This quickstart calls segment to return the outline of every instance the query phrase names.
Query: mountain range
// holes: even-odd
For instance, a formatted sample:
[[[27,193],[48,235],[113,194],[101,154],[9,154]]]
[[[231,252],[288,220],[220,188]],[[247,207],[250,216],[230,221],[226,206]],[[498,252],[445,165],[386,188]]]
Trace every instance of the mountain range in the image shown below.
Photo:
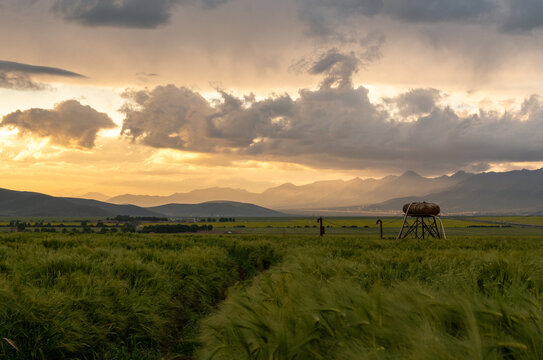
[[[492,172],[473,175],[448,189],[440,192],[429,193],[424,196],[414,196],[394,198],[377,204],[336,208],[332,210],[343,212],[386,212],[398,210],[406,203],[414,201],[425,201],[438,203],[445,214],[467,214],[471,213],[478,214],[513,214],[536,215],[543,214],[543,169],[530,171],[526,170],[521,170],[499,173]]]
[[[155,206],[167,203],[189,203],[223,199],[251,203],[293,214],[308,215],[316,214],[327,215],[358,215],[376,213],[399,213],[404,203],[415,201],[430,201],[439,203],[444,213],[453,214],[529,214],[543,211],[543,169],[537,170],[517,170],[505,172],[491,172],[475,174],[461,171],[449,176],[445,175],[432,178],[424,177],[410,170],[399,176],[388,176],[381,179],[362,179],[321,181],[299,186],[288,183],[267,189],[261,193],[252,193],[242,189],[219,188],[200,189],[185,193],[176,193],[168,196],[122,195],[107,200],[120,205],[130,203],[145,206]]]
[[[388,176],[382,179],[364,179],[356,178],[348,181],[340,180],[321,181],[299,186],[289,183],[268,189],[261,193],[253,193],[242,189],[222,188],[218,187],[194,190],[186,193],[177,193],[167,196],[156,196],[127,194],[113,197],[106,201],[117,204],[134,204],[146,207],[157,206],[172,203],[199,203],[207,201],[225,200],[249,203],[279,210],[308,209],[344,206],[357,206],[363,204],[368,205],[388,200],[396,197],[411,196],[419,196],[448,189],[474,175],[466,172],[458,172],[451,176],[443,176],[435,178],[429,178],[423,177],[412,171],[408,171],[400,176]]]
[[[102,201],[85,198],[55,197],[38,193],[0,189],[0,216],[113,216],[117,215],[185,217],[189,216],[208,217],[271,217],[289,214],[312,215],[362,215],[383,213],[394,214],[399,213],[403,204],[413,201],[438,202],[444,214],[543,214],[543,168],[538,170],[518,170],[506,172],[491,172],[476,174],[463,172],[432,178],[423,177],[412,171],[406,172],[400,176],[390,176],[380,179],[362,179],[321,181],[299,186],[288,183],[255,194],[242,189],[220,188],[199,189],[185,193],[176,193],[168,196],[122,195]],[[87,193],[83,197],[97,196],[103,199],[104,195],[96,193]]]

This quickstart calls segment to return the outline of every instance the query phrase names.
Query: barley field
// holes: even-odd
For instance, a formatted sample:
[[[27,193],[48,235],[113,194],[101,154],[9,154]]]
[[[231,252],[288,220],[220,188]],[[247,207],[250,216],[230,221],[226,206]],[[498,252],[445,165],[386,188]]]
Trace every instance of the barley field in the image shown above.
[[[543,352],[543,232],[537,228],[512,227],[502,228],[457,228],[467,233],[448,232],[447,240],[395,240],[393,227],[381,241],[372,227],[354,234],[329,234],[323,237],[313,235],[313,227],[300,234],[260,233],[179,235],[139,234],[64,234],[26,233],[0,234],[0,359],[403,359],[540,359]]]

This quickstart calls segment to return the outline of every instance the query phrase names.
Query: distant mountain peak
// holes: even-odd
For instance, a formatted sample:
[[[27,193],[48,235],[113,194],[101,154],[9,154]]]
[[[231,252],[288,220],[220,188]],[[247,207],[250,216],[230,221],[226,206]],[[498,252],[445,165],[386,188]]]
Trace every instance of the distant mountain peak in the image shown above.
[[[364,181],[364,180],[357,176],[357,177],[354,178],[348,181],[350,183],[359,183]]]
[[[276,187],[275,189],[290,189],[298,187],[292,183],[288,182],[283,184],[282,184]]]
[[[399,177],[404,178],[420,178],[423,176],[421,176],[417,173],[411,170],[409,170],[405,172]]]

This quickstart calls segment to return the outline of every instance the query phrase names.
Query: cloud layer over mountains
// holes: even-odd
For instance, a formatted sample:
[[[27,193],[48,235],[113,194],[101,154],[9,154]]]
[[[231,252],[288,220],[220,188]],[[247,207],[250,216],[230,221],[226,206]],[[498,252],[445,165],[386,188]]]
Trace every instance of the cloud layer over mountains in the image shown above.
[[[321,84],[316,90],[300,89],[296,98],[286,94],[257,99],[253,96],[238,97],[220,89],[221,100],[208,100],[197,91],[182,86],[168,85],[142,90],[127,90],[123,95],[127,101],[120,110],[125,116],[120,134],[137,143],[155,148],[166,148],[194,152],[227,155],[237,159],[252,159],[282,161],[329,169],[378,169],[386,171],[397,169],[414,169],[418,171],[434,173],[452,169],[487,170],[489,163],[533,161],[543,161],[543,102],[535,95],[525,100],[520,110],[501,113],[481,110],[477,113],[458,112],[444,103],[446,98],[437,88],[413,89],[391,98],[385,98],[380,102],[371,102],[366,87],[353,85],[352,77],[359,69],[363,61],[354,53],[331,49],[321,54],[306,70],[310,73],[322,76]],[[52,143],[68,147],[93,148],[98,131],[116,126],[108,116],[74,100],[69,100],[56,105],[53,110],[35,109],[14,112],[5,116],[0,125],[19,128],[20,134],[30,133],[36,136],[50,138]],[[41,72],[66,76],[80,76],[64,70],[11,63],[16,68],[28,72]],[[9,63],[0,61],[0,66],[6,67]]]
[[[200,152],[229,154],[244,157],[254,157],[292,162],[327,168],[359,169],[372,168],[414,168],[420,171],[441,171],[453,168],[474,168],[484,170],[489,162],[526,161],[543,161],[543,139],[540,132],[543,127],[543,103],[536,95],[526,99],[519,111],[500,113],[481,111],[477,114],[460,115],[451,108],[441,104],[441,93],[435,89],[413,89],[394,98],[384,99],[383,104],[370,102],[367,88],[353,86],[351,80],[352,73],[357,70],[356,59],[348,55],[330,53],[321,58],[310,70],[324,75],[324,80],[317,90],[300,89],[297,99],[285,94],[254,101],[252,97],[238,98],[222,90],[220,102],[210,102],[197,92],[187,88],[170,85],[125,94],[128,101],[122,111],[125,115],[122,133],[147,146]],[[390,112],[391,107],[398,111]]]

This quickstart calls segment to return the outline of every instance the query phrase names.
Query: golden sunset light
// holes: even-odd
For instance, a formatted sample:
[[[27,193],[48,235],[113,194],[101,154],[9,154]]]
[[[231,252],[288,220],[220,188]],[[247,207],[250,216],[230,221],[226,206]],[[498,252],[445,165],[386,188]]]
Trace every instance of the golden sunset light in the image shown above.
[[[540,23],[526,21],[507,4],[485,1],[440,7],[408,6],[396,1],[258,1],[242,0],[190,2],[158,1],[139,6],[132,2],[42,0],[38,1],[7,0],[1,4],[0,25],[5,33],[3,58],[0,62],[0,157],[5,170],[1,179],[5,188],[46,192],[53,195],[74,196],[91,191],[114,195],[125,193],[163,195],[206,187],[230,187],[258,191],[288,182],[306,184],[320,180],[382,177],[411,170],[426,176],[438,176],[462,170],[472,172],[536,168],[542,163],[540,85],[543,78]]]

